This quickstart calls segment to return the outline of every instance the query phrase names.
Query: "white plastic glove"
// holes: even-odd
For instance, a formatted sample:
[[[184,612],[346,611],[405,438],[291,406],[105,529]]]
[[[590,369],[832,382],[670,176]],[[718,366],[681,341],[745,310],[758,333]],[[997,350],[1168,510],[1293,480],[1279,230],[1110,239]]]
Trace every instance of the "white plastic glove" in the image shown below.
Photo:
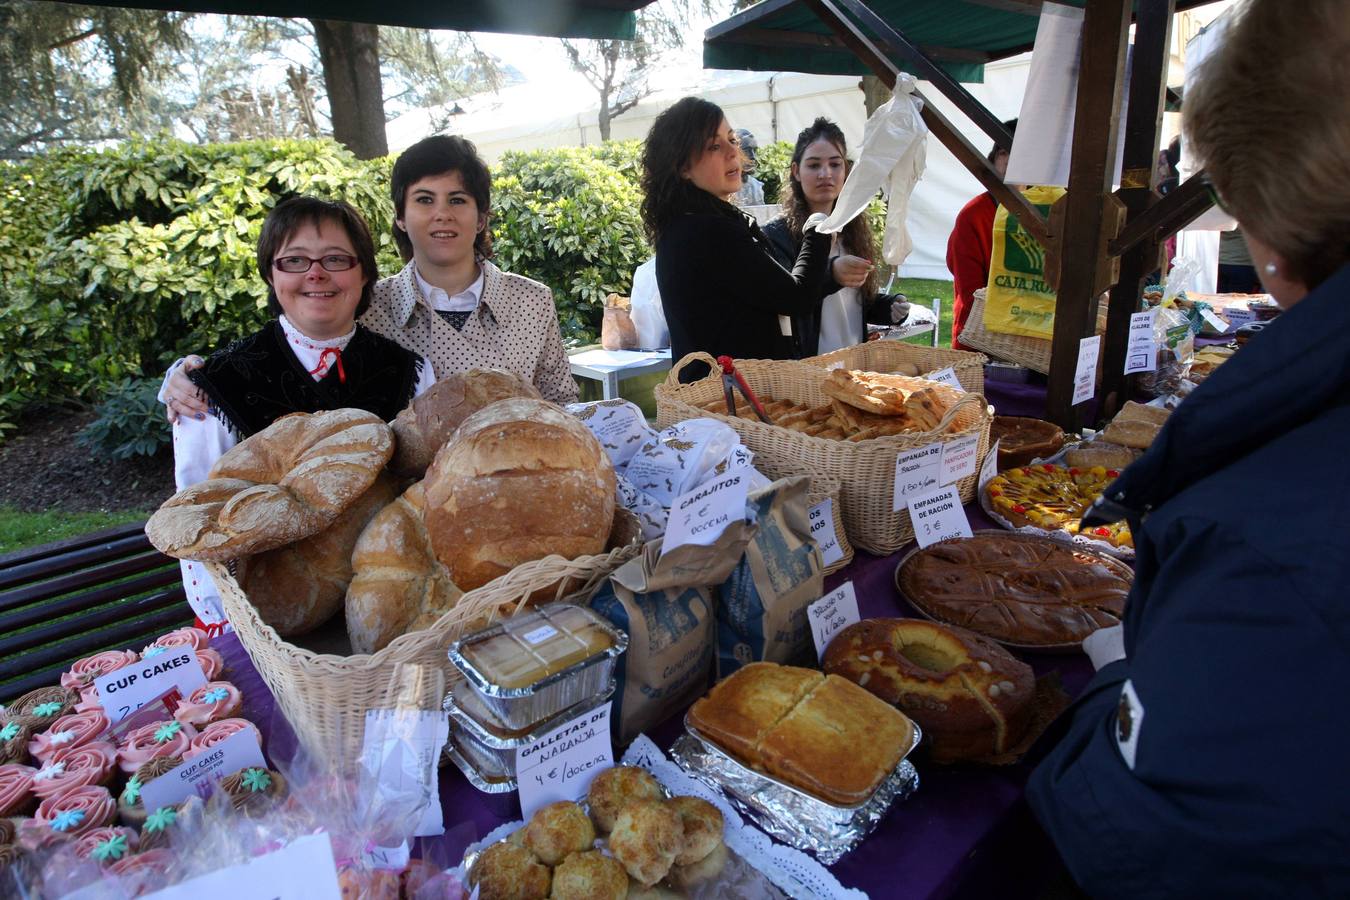
[[[1100,629],[1085,638],[1082,643],[1082,647],[1089,657],[1096,671],[1113,662],[1127,658],[1123,641],[1123,624]]]

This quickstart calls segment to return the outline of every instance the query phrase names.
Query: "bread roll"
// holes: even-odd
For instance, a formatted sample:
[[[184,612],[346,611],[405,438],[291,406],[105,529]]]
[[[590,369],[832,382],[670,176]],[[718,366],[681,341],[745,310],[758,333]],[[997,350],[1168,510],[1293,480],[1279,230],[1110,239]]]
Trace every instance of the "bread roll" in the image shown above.
[[[601,833],[607,833],[612,829],[620,811],[630,803],[646,800],[658,801],[664,798],[659,782],[647,771],[638,766],[613,766],[601,772],[593,779],[588,789],[587,798],[592,819]]]
[[[532,399],[509,399],[494,404],[465,419],[452,439],[439,451],[426,477],[426,526],[437,558],[446,566],[454,583],[465,592],[479,587],[524,562],[555,554],[570,559],[603,552],[613,519],[616,482],[613,468],[601,445],[585,425],[552,404]]]
[[[662,801],[641,801],[629,805],[621,812],[610,835],[610,848],[615,857],[624,867],[631,878],[645,886],[652,886],[666,876],[683,846],[683,824],[679,812]]]
[[[312,414],[299,413],[286,416],[227,451],[214,465],[207,480],[176,493],[147,521],[146,534],[157,549],[174,558],[221,561],[269,550],[310,537],[332,524],[341,513],[368,490],[393,453],[392,431],[378,416],[360,409],[342,409]]]
[[[396,439],[396,450],[389,466],[401,476],[422,478],[437,452],[466,418],[479,410],[500,400],[518,397],[541,399],[539,391],[530,382],[511,372],[495,369],[472,369],[443,378],[413,401],[390,423]]]
[[[547,805],[536,811],[524,829],[524,846],[547,865],[555,866],[570,854],[583,852],[592,848],[596,837],[594,826],[584,810],[576,803],[568,801],[559,801]]]
[[[353,575],[345,600],[347,630],[355,653],[375,653],[403,633],[429,627],[456,603],[462,594],[443,564],[436,558],[423,520],[424,486],[420,481],[375,515],[356,541],[351,560]]]
[[[352,555],[359,536],[373,517],[398,496],[397,483],[392,475],[382,472],[373,485],[327,529],[297,543],[242,559],[235,577],[265,623],[272,626],[281,637],[288,637],[303,634],[321,625],[342,608],[344,595],[353,576]]]

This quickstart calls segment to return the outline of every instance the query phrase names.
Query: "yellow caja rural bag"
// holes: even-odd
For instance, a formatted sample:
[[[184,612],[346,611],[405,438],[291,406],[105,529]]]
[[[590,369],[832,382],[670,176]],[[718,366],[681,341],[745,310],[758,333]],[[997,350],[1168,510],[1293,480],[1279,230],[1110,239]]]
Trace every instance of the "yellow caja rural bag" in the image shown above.
[[[994,220],[989,281],[986,290],[984,325],[989,332],[1048,339],[1052,338],[1056,296],[1055,291],[1044,281],[1045,249],[1000,205]],[[1027,200],[1048,216],[1050,207],[1065,193],[1064,188],[1033,186],[1022,191]]]

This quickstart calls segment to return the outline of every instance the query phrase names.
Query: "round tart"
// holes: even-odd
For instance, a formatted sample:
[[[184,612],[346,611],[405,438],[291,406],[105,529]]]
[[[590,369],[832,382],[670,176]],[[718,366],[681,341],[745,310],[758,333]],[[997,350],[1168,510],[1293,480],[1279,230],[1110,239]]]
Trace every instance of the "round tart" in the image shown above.
[[[1083,468],[1041,464],[1010,469],[992,479],[985,488],[989,510],[1012,524],[1014,528],[1031,527],[1050,532],[1061,532],[1107,543],[1118,548],[1134,548],[1127,524],[1123,521],[1082,531],[1079,523],[1087,509],[1119,475],[1119,471],[1098,466]]]
[[[990,430],[990,444],[999,441],[998,462],[998,471],[1027,465],[1035,459],[1044,459],[1058,452],[1064,446],[1065,438],[1062,429],[1052,423],[1037,419],[1024,417],[994,416]]]
[[[1009,645],[1032,648],[1076,647],[1090,632],[1120,623],[1133,577],[1129,567],[1109,557],[1048,538],[984,530],[969,538],[950,539],[909,554],[897,569],[896,580],[900,592],[924,614],[940,622],[959,626]]]

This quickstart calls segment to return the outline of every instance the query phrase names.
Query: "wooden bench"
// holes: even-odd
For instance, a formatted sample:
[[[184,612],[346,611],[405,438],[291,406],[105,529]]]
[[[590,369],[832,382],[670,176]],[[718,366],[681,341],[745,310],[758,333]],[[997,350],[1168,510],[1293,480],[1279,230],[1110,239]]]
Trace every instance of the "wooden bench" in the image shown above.
[[[194,616],[186,602],[178,562],[154,550],[143,532],[144,523],[132,523],[0,556],[0,703],[9,701],[33,689],[55,683],[76,659],[107,649],[140,649],[164,632],[192,622]]]

